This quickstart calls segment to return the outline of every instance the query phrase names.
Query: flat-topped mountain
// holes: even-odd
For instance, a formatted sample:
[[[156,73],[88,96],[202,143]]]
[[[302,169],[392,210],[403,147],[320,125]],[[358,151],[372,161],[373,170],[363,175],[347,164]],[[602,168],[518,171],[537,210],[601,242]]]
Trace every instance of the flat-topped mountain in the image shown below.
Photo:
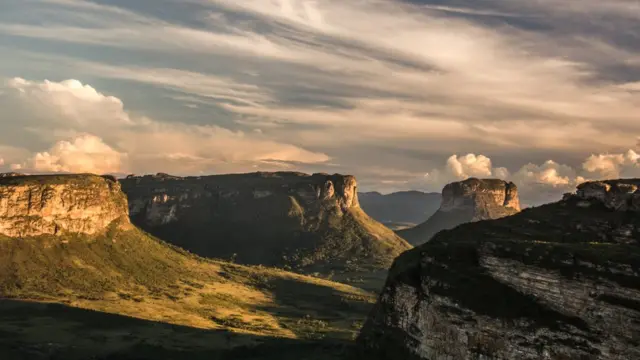
[[[440,193],[426,193],[419,191],[403,191],[389,194],[383,194],[376,192],[367,192],[358,194],[360,205],[366,213],[376,220],[395,230],[411,227],[424,222],[437,211],[440,205],[442,197]]]
[[[410,248],[409,244],[381,224],[369,217],[359,206],[356,179],[352,176],[321,174],[310,175],[290,172],[279,172],[189,177],[184,178],[160,174],[153,176],[129,177],[120,182],[129,199],[131,219],[137,225],[163,239],[205,257],[232,259],[240,263],[287,266],[300,270],[321,271],[328,269],[343,269],[348,267],[387,268],[395,256]]]
[[[206,260],[154,238],[129,223],[127,200],[114,178],[89,175],[60,175],[56,176],[14,176],[0,178],[0,352],[2,359],[149,359],[169,358],[184,359],[253,359],[252,354],[271,359],[299,359],[309,354],[329,353],[328,358],[336,358],[346,342],[351,340],[370,309],[374,298],[369,292],[346,285],[265,267],[249,267],[221,261]],[[354,206],[356,199],[349,197],[350,178],[333,178],[334,189],[325,186],[320,193],[327,198],[332,191],[348,194],[335,199],[335,206],[342,208]],[[265,196],[263,188],[256,188],[256,197]]]
[[[450,229],[465,223],[499,218],[515,214],[520,211],[520,205],[517,186],[513,183],[495,179],[481,179],[471,178],[464,181],[452,183],[445,186],[442,193],[442,200],[439,210],[425,222],[413,228],[398,231],[399,235],[415,245],[424,243],[441,230]]]
[[[492,360],[505,359],[640,359],[640,214],[638,185],[640,180],[617,180],[582,184],[576,194],[569,194],[560,202],[525,210],[518,214],[497,220],[472,223],[438,233],[431,241],[400,256],[393,265],[383,293],[363,330],[359,341],[362,359],[375,360],[410,359]]]
[[[73,233],[95,234],[106,229],[113,221],[118,220],[129,223],[126,197],[120,190],[120,184],[113,178],[90,175],[57,176],[53,175],[31,176],[11,173],[0,175],[0,234],[13,237],[21,237],[43,235],[61,235]]]

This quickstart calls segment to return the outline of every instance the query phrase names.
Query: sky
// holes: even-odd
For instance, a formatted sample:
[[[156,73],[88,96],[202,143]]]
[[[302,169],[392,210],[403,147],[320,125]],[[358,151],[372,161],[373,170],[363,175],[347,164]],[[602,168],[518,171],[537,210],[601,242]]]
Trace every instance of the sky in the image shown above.
[[[140,174],[163,172],[179,175],[195,175],[261,171],[297,171],[353,174],[358,178],[361,190],[387,192],[412,189],[437,192],[447,183],[473,177],[497,177],[517,183],[524,203],[532,205],[554,200],[585,180],[640,176],[640,2],[636,0],[53,0],[0,0],[0,171]]]

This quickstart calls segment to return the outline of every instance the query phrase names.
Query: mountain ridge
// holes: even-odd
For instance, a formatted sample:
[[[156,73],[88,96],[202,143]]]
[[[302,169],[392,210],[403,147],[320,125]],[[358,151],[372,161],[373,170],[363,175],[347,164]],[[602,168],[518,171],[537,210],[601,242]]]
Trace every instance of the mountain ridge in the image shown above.
[[[284,266],[302,271],[323,272],[350,267],[387,268],[395,256],[410,248],[409,244],[366,214],[359,205],[356,180],[354,176],[322,173],[310,175],[296,172],[259,173],[218,175],[198,177],[177,177],[164,174],[130,177],[120,180],[123,190],[128,195],[132,222],[155,235],[202,256],[225,259],[232,258],[241,263]]]

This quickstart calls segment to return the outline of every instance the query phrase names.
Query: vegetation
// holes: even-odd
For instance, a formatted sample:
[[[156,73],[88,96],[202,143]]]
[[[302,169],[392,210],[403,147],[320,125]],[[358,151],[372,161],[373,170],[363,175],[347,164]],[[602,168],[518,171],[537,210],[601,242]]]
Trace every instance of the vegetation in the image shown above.
[[[0,237],[0,297],[0,351],[11,359],[11,354],[32,353],[35,358],[50,358],[79,359],[91,356],[101,359],[156,358],[161,353],[166,358],[200,357],[210,359],[254,359],[259,354],[261,359],[311,359],[323,351],[334,355],[343,353],[359,329],[355,324],[361,324],[376,299],[372,293],[346,285],[265,267],[249,267],[218,261],[206,260],[164,243],[135,228],[124,229],[115,223],[106,233],[93,237],[77,235],[61,237],[46,236],[21,239]]]

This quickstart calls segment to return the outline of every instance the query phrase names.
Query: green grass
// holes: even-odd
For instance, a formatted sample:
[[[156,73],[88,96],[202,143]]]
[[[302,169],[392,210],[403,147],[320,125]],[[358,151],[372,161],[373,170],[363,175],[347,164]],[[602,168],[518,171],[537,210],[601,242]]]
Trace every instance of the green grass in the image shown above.
[[[105,357],[127,358],[122,354],[138,354],[144,358],[163,353],[217,359],[232,354],[245,354],[249,360],[257,347],[286,357],[288,349],[293,349],[290,358],[294,359],[312,348],[328,348],[341,353],[360,330],[354,325],[363,322],[375,301],[374,293],[346,285],[261,266],[251,267],[204,259],[158,240],[135,228],[126,230],[114,223],[107,233],[97,236],[48,236],[21,239],[0,237],[0,297],[8,300],[0,300],[0,334],[12,334],[0,339],[0,352],[11,354],[17,351],[42,352],[52,351],[65,359],[84,358],[90,354]]]

